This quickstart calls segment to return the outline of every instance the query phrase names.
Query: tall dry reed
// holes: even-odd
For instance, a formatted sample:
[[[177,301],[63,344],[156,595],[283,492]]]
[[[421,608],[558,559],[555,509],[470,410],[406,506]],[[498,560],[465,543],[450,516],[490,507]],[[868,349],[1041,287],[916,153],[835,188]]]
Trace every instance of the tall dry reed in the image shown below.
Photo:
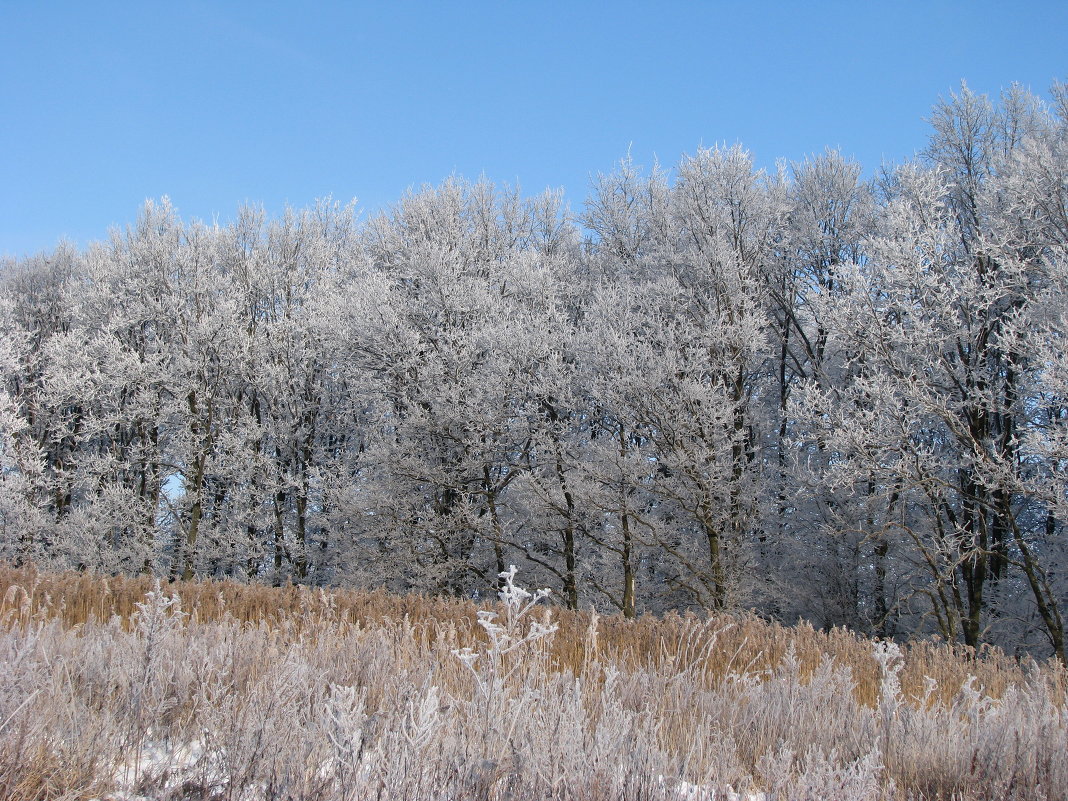
[[[833,631],[781,627],[750,616],[678,616],[630,621],[544,607],[518,594],[490,609],[452,600],[206,582],[157,586],[150,578],[109,578],[0,568],[0,798],[73,798],[514,799],[725,798],[728,791],[762,793],[766,799],[1068,799],[1068,720],[1065,671],[1055,664],[1018,664],[997,653],[973,654],[923,642],[903,649]]]

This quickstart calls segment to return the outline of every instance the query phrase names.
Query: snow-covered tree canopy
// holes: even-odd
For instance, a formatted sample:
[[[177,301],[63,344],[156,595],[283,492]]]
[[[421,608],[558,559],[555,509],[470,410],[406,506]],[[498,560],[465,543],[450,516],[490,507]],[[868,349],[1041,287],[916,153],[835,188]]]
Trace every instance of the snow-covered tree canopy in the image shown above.
[[[569,607],[597,606],[631,615],[672,609],[753,607],[770,616],[897,637],[933,633],[974,646],[987,642],[1064,657],[1068,442],[1068,90],[1057,85],[1051,106],[1015,87],[996,102],[963,89],[938,103],[923,158],[864,182],[860,167],[831,151],[767,175],[741,147],[701,149],[671,170],[643,171],[628,161],[594,181],[582,214],[573,217],[559,192],[536,196],[457,179],[411,194],[371,220],[329,201],[273,220],[250,208],[225,227],[183,221],[167,200],[146,203],[136,223],[79,253],[70,247],[4,264],[0,278],[0,558],[103,571],[361,585],[489,597],[511,563]]]

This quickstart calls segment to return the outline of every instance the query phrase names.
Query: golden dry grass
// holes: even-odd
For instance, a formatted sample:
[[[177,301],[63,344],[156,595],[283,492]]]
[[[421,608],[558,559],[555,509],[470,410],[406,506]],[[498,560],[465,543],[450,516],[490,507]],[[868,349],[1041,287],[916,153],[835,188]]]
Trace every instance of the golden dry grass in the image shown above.
[[[474,603],[452,599],[205,581],[162,585],[147,577],[109,577],[0,566],[0,798],[175,797],[177,776],[187,787],[180,797],[343,799],[558,799],[599,798],[681,799],[679,787],[705,787],[705,801],[728,786],[765,792],[767,799],[932,799],[1068,801],[1066,673],[1058,664],[1020,664],[995,651],[978,654],[928,642],[887,649],[845,631],[780,626],[749,615],[671,615],[630,620],[538,606],[530,616],[558,627],[555,633],[495,658]],[[479,655],[469,668],[455,653],[466,646]],[[529,632],[529,617],[512,634]]]
[[[880,678],[869,640],[842,629],[819,631],[806,624],[789,627],[746,614],[724,614],[705,618],[671,613],[663,617],[647,616],[631,621],[616,615],[598,617],[595,641],[598,659],[611,661],[624,670],[641,668],[656,672],[689,670],[697,681],[708,685],[736,671],[759,674],[774,670],[792,647],[804,676],[810,674],[826,656],[852,672],[857,700],[870,706],[877,702]],[[484,639],[476,618],[479,607],[471,601],[419,595],[396,595],[385,592],[288,585],[280,588],[227,581],[166,582],[162,589],[180,596],[182,610],[194,621],[207,623],[225,621],[301,630],[306,635],[328,631],[331,625],[371,627],[405,620],[424,645],[447,634],[451,647],[469,646]],[[0,620],[55,618],[68,628],[118,617],[127,623],[156,582],[151,576],[106,576],[77,572],[40,572],[32,567],[0,566]],[[948,700],[971,678],[983,693],[996,698],[1025,679],[1025,666],[992,647],[977,654],[970,648],[923,640],[905,645],[900,684],[907,698],[923,698],[927,678],[936,680],[940,700]],[[554,608],[551,615],[558,626],[552,649],[555,668],[576,673],[591,659],[590,613]],[[1052,662],[1043,666],[1060,699],[1068,694],[1065,672]]]

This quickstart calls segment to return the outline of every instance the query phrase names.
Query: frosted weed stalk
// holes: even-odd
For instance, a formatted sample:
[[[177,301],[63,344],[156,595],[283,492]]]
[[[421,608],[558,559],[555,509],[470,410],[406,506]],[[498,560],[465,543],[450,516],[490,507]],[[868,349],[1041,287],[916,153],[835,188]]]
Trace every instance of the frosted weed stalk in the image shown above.
[[[121,750],[132,755],[122,770],[125,779],[142,774],[142,759],[154,724],[159,724],[178,702],[170,691],[176,665],[168,663],[168,652],[173,652],[174,641],[189,615],[182,611],[179,596],[164,593],[157,578],[153,591],[146,593],[144,601],[136,603],[135,624],[135,639],[141,651],[136,674],[130,689],[129,722],[126,741]]]
[[[558,628],[558,624],[534,620],[532,614],[538,603],[549,596],[551,591],[545,588],[531,592],[515,584],[516,565],[498,574],[503,583],[497,595],[504,606],[503,619],[498,621],[498,612],[483,609],[477,613],[479,624],[488,636],[488,645],[479,651],[469,647],[453,650],[452,654],[462,662],[474,679],[476,690],[476,701],[485,742],[498,738],[505,742],[510,741],[519,717],[516,713],[509,715],[507,707],[515,707],[517,712],[538,698],[530,678],[539,674],[533,668],[538,665]],[[529,669],[518,696],[508,689],[521,668]]]

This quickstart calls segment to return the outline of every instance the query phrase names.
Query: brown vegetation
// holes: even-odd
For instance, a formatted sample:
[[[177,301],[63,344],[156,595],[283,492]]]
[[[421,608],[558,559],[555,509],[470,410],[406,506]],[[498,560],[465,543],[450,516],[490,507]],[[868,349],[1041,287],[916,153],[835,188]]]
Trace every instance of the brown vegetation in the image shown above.
[[[864,640],[844,631],[780,626],[749,615],[675,616],[629,621],[539,606],[504,632],[515,647],[492,653],[474,603],[382,593],[200,582],[157,586],[155,580],[2,568],[0,580],[0,798],[180,797],[257,798],[724,798],[728,787],[777,799],[985,798],[1068,799],[1068,677],[1058,664],[1017,663],[996,651],[976,653],[926,642],[899,648]],[[532,622],[551,622],[556,633],[523,642]],[[469,668],[456,654],[466,647],[478,655]]]

